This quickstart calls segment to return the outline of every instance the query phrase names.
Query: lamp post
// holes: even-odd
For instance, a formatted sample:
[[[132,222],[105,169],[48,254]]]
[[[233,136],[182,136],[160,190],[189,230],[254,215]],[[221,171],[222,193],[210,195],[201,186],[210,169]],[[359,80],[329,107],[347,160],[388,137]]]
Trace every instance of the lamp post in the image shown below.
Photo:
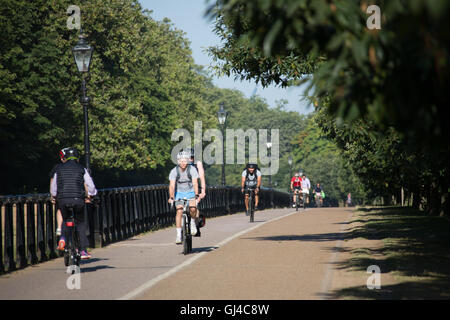
[[[292,177],[292,167],[293,159],[291,155],[290,154],[288,158],[288,162],[290,169],[289,173],[290,171],[289,182]]]
[[[78,70],[82,76],[82,96],[80,101],[83,106],[84,114],[84,123],[85,127],[84,133],[85,155],[86,164],[86,168],[90,173],[90,147],[89,140],[88,107],[90,99],[86,94],[87,91],[86,86],[86,82],[85,75],[89,72],[91,59],[93,51],[93,47],[90,46],[86,41],[86,36],[83,35],[82,30],[80,30],[79,40],[75,46],[72,50],[74,57],[75,62]]]
[[[224,109],[223,104],[220,104],[220,109],[217,114],[219,123],[221,126],[223,143],[222,144],[222,154],[223,158],[222,169],[222,186],[226,186],[225,175],[225,146],[224,148],[225,143],[224,134],[226,122],[228,116],[228,112]]]

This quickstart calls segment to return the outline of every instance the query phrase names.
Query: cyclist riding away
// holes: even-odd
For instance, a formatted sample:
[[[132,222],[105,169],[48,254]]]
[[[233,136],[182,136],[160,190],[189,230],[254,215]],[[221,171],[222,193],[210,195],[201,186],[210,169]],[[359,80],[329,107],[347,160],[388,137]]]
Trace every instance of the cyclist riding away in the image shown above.
[[[194,149],[188,148],[184,150],[190,153],[190,160],[189,165],[190,165],[196,168],[198,172],[200,181],[198,202],[200,202],[206,195],[206,189],[205,174],[202,162],[200,161],[195,162],[195,154]],[[199,223],[200,213],[199,209],[197,207],[196,211],[195,218],[194,220],[197,227],[197,232],[196,237],[200,237],[201,235]],[[204,219],[203,215],[202,218]]]
[[[306,204],[309,204],[309,190],[311,187],[310,181],[306,176],[304,173],[302,176],[302,180],[301,184],[302,192],[305,199],[306,197]]]
[[[79,162],[79,154],[77,149],[69,147],[61,150],[61,156],[65,161],[56,168],[52,181],[50,193],[53,199],[56,198],[59,207],[61,211],[63,220],[67,219],[69,213],[66,205],[73,205],[74,211],[74,215],[80,240],[80,251],[81,259],[89,259],[91,256],[87,249],[89,243],[86,234],[86,228],[84,212],[85,201],[89,201],[91,197],[96,195],[97,193],[94,183],[89,173]],[[66,227],[65,223],[62,223],[61,237],[58,246],[58,250],[64,250],[65,246]]]
[[[318,203],[320,203],[320,207],[322,205],[323,201],[322,194],[323,190],[320,185],[320,183],[317,183],[315,188],[314,189],[316,205]]]
[[[176,243],[181,245],[181,231],[182,227],[181,225],[183,210],[183,206],[182,202],[177,200],[185,199],[189,199],[189,210],[192,218],[195,218],[196,212],[197,200],[199,196],[198,191],[198,181],[199,175],[197,170],[195,167],[188,165],[191,155],[189,152],[183,151],[177,154],[178,165],[172,169],[169,175],[170,184],[169,187],[169,195],[170,197],[168,201],[172,205],[175,201],[176,209]],[[191,233],[194,237],[198,231],[195,223],[191,223]]]
[[[245,199],[246,213],[248,213],[249,201],[249,194],[250,190],[254,190],[255,196],[255,211],[258,207],[259,197],[258,193],[259,193],[262,177],[261,173],[258,169],[256,164],[248,163],[245,170],[243,171],[241,181],[241,192],[245,194]]]
[[[293,207],[297,206],[295,205],[297,196],[297,194],[299,194],[301,190],[301,184],[302,180],[299,173],[295,173],[294,177],[292,177],[291,181],[290,188],[293,192],[294,193],[293,198]]]

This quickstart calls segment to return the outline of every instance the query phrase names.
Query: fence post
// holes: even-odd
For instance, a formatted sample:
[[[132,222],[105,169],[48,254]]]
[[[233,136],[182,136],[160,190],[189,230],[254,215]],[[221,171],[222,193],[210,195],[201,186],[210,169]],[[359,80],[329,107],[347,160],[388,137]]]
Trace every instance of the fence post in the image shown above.
[[[35,211],[34,202],[31,198],[31,201],[26,201],[27,213],[27,221],[26,225],[27,235],[26,240],[28,252],[27,257],[30,263],[34,264],[38,263],[38,260],[36,252],[36,234],[35,215]]]
[[[24,268],[27,264],[26,253],[25,236],[25,232],[24,209],[24,202],[20,197],[16,204],[16,247],[18,256],[18,260],[19,268]]]
[[[0,201],[0,274],[2,274],[5,272],[3,254],[3,238],[4,234],[3,229],[4,231],[2,220],[3,203],[4,202]]]

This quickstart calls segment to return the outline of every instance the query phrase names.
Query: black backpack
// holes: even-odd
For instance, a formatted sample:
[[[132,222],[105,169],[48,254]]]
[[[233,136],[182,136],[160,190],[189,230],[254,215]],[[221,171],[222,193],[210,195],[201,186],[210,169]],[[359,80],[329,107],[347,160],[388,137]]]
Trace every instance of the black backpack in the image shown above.
[[[246,182],[249,181],[249,176],[250,174],[247,167],[245,168],[246,174],[246,179],[245,177]],[[257,172],[259,169],[257,165],[253,174],[255,175],[255,179],[257,179]],[[257,183],[257,180],[256,181]]]
[[[187,167],[187,174],[190,181],[192,182],[192,176],[190,170],[192,165],[193,166],[195,165],[189,164]],[[177,184],[180,178],[180,172],[179,165],[177,165],[176,168],[177,174],[176,178],[176,182]]]

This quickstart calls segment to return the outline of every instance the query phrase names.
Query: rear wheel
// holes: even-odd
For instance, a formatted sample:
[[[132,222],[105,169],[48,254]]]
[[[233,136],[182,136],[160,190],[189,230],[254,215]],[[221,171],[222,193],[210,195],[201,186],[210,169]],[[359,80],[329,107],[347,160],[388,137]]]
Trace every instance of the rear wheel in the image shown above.
[[[183,223],[182,238],[183,248],[183,252],[185,255],[188,254],[192,245],[192,244],[188,243],[193,239],[188,239],[190,238],[190,234],[189,230],[190,226],[188,224],[187,218],[185,214],[183,216]]]

